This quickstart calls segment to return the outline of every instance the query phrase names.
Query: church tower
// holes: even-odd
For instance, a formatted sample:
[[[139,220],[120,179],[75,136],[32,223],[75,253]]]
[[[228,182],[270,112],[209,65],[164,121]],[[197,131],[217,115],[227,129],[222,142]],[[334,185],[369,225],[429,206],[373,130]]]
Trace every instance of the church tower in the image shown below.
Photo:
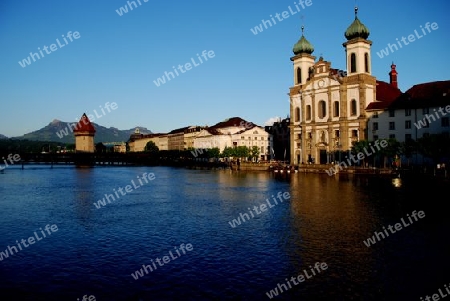
[[[302,35],[293,48],[294,56],[290,58],[294,66],[294,84],[290,88],[290,164],[328,164],[340,161],[351,149],[353,144],[358,141],[367,139],[367,121],[368,115],[366,109],[370,103],[376,101],[377,82],[371,71],[371,41],[367,39],[370,33],[368,29],[357,17],[358,9],[355,8],[353,21],[347,29],[344,34],[347,41],[342,44],[345,49],[345,57],[346,71],[331,67],[331,62],[324,60],[322,56],[316,61],[312,55],[314,48],[305,38],[302,26]],[[392,72],[392,82],[395,83],[395,72]]]
[[[368,40],[367,39],[370,33],[367,27],[362,23],[360,21],[357,16],[358,9],[359,8],[355,7],[355,19],[345,32],[345,36],[347,40],[343,45],[346,51],[346,60],[347,72],[348,76],[359,74],[366,74],[371,75],[371,49],[372,41]]]
[[[398,74],[396,70],[396,66],[392,61],[391,67],[391,71],[389,72],[390,82],[390,83],[393,87],[398,88],[397,76]]]
[[[96,131],[94,127],[85,113],[84,113],[81,118],[73,132],[75,136],[75,148],[76,152],[94,153],[95,149],[94,140],[94,136]]]
[[[304,26],[302,26],[302,35],[298,42],[294,45],[293,49],[294,57],[291,58],[291,61],[293,61],[294,71],[294,85],[301,85],[305,84],[310,75],[310,71],[313,66],[315,62],[315,57],[311,55],[314,50],[313,46],[308,42],[304,36]]]
[[[293,62],[294,72],[294,84],[290,89],[290,142],[290,161],[294,164],[298,164],[301,162],[302,152],[302,132],[301,123],[304,118],[302,118],[304,104],[301,96],[301,92],[309,83],[314,74],[315,56],[312,56],[314,49],[313,45],[304,37],[304,26],[301,26],[302,34],[299,40],[293,47],[294,56],[289,59]]]

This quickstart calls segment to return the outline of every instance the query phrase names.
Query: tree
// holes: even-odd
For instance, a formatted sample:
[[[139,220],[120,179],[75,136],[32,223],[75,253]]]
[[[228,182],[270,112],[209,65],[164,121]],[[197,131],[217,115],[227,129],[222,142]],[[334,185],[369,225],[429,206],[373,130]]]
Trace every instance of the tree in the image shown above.
[[[405,156],[407,158],[408,162],[407,166],[410,163],[409,161],[412,156],[416,151],[417,147],[417,142],[412,139],[409,139],[404,142],[402,142],[400,148],[401,154]]]
[[[217,147],[213,147],[215,148],[207,149],[207,154],[208,158],[219,158],[220,154],[220,149]]]
[[[235,148],[235,156],[239,158],[248,158],[250,154],[250,151],[248,147],[246,146],[239,146]]]
[[[106,146],[102,143],[100,142],[96,144],[95,147],[95,152],[100,153],[106,153]]]
[[[384,166],[386,169],[386,164],[388,159],[390,158],[394,159],[397,156],[401,154],[401,144],[394,138],[390,138],[388,139],[382,139],[379,141],[384,140],[388,142],[386,143],[388,143],[386,147],[381,149],[380,152],[384,157]]]
[[[253,146],[250,151],[250,158],[253,159],[258,159],[260,152],[259,147],[257,146]]]
[[[364,150],[369,150],[369,141],[367,140],[361,140],[359,141],[354,141],[352,144],[351,151],[352,153],[356,158],[359,153],[363,153],[365,155],[362,161],[363,161],[363,165],[364,167],[367,158],[365,153]]]
[[[235,148],[229,147],[225,147],[221,154],[221,157],[227,158],[228,157],[236,157],[236,152]]]
[[[448,134],[432,134],[427,136],[422,137],[417,140],[418,152],[425,157],[432,159],[434,163],[438,163],[439,160],[447,158],[450,158],[450,138]]]
[[[159,151],[159,149],[153,141],[148,141],[144,149],[145,152],[155,153]]]

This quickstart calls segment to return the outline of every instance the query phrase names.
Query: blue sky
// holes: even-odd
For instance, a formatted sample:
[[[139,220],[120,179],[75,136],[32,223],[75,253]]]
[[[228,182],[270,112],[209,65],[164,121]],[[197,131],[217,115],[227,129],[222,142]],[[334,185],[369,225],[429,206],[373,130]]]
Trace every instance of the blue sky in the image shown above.
[[[293,46],[301,36],[301,24],[305,25],[305,35],[315,48],[314,55],[331,62],[333,68],[345,69],[344,32],[353,20],[355,3],[359,6],[358,18],[370,29],[372,44],[372,74],[380,80],[389,81],[388,74],[392,60],[397,66],[399,87],[403,91],[418,83],[449,79],[450,64],[448,58],[450,22],[447,16],[450,4],[445,0],[427,2],[423,1],[312,0],[312,5],[302,8],[296,0],[260,1],[172,1],[150,0],[135,0],[138,7],[120,15],[115,11],[128,3],[124,0],[93,1],[89,0],[41,1],[22,0],[18,1],[5,0],[0,3],[0,94],[1,111],[0,133],[9,137],[21,135],[42,128],[54,119],[73,121],[84,113],[91,114],[96,110],[100,116],[95,122],[107,127],[113,126],[123,130],[143,126],[154,132],[164,132],[190,125],[212,125],[229,117],[238,116],[260,125],[274,117],[286,117],[289,113],[289,87],[293,84],[291,55]],[[436,22],[439,28],[381,59],[376,53],[402,37],[412,34],[427,22]],[[199,65],[157,87],[153,82],[179,64],[183,65],[193,60]],[[288,10],[289,5],[295,13],[256,35],[249,30],[278,13]],[[63,46],[49,53],[24,68],[18,63],[40,48],[56,43],[57,38]],[[214,51],[214,57],[200,64],[196,56],[204,51]],[[106,102],[116,102],[118,107],[105,115],[99,113]],[[78,31],[80,36],[65,44],[62,38],[70,31]],[[295,2],[300,8],[300,13],[295,9]]]

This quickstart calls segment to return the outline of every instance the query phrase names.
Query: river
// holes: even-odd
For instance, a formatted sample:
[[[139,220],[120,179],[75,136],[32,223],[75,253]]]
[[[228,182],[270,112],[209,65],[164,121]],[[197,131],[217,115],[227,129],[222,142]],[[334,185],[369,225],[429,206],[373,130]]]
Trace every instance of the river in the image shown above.
[[[267,172],[244,172],[225,170],[194,170],[166,167],[111,167],[77,168],[70,166],[26,165],[23,170],[18,166],[9,166],[0,176],[0,300],[82,300],[84,295],[100,300],[302,300],[419,300],[450,285],[449,242],[450,219],[445,208],[448,201],[448,186],[430,181],[402,181],[401,185],[394,185],[391,180],[368,177],[341,178],[324,174],[274,174]],[[367,247],[367,239],[385,229],[385,234]],[[399,228],[391,228],[399,222]],[[104,205],[97,203],[103,199]]]

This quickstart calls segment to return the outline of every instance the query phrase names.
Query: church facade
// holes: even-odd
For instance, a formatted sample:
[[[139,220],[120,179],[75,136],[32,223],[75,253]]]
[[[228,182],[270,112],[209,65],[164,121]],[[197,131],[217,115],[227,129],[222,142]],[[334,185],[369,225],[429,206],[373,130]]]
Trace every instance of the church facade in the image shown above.
[[[371,71],[371,49],[372,41],[368,40],[370,33],[368,29],[357,17],[357,8],[355,8],[355,19],[345,32],[345,37],[347,41],[343,43],[346,65],[346,71],[332,68],[331,63],[321,57],[317,60],[312,54],[314,49],[311,43],[305,38],[302,25],[302,36],[293,48],[294,56],[289,59],[293,62],[293,73],[294,83],[289,92],[290,100],[290,163],[294,165],[305,163],[327,164],[338,161],[338,156],[344,158],[345,154],[350,150],[354,141],[364,140],[368,138],[367,121],[372,113],[366,110],[370,103],[397,96],[393,91],[400,92],[395,84],[377,81]]]

